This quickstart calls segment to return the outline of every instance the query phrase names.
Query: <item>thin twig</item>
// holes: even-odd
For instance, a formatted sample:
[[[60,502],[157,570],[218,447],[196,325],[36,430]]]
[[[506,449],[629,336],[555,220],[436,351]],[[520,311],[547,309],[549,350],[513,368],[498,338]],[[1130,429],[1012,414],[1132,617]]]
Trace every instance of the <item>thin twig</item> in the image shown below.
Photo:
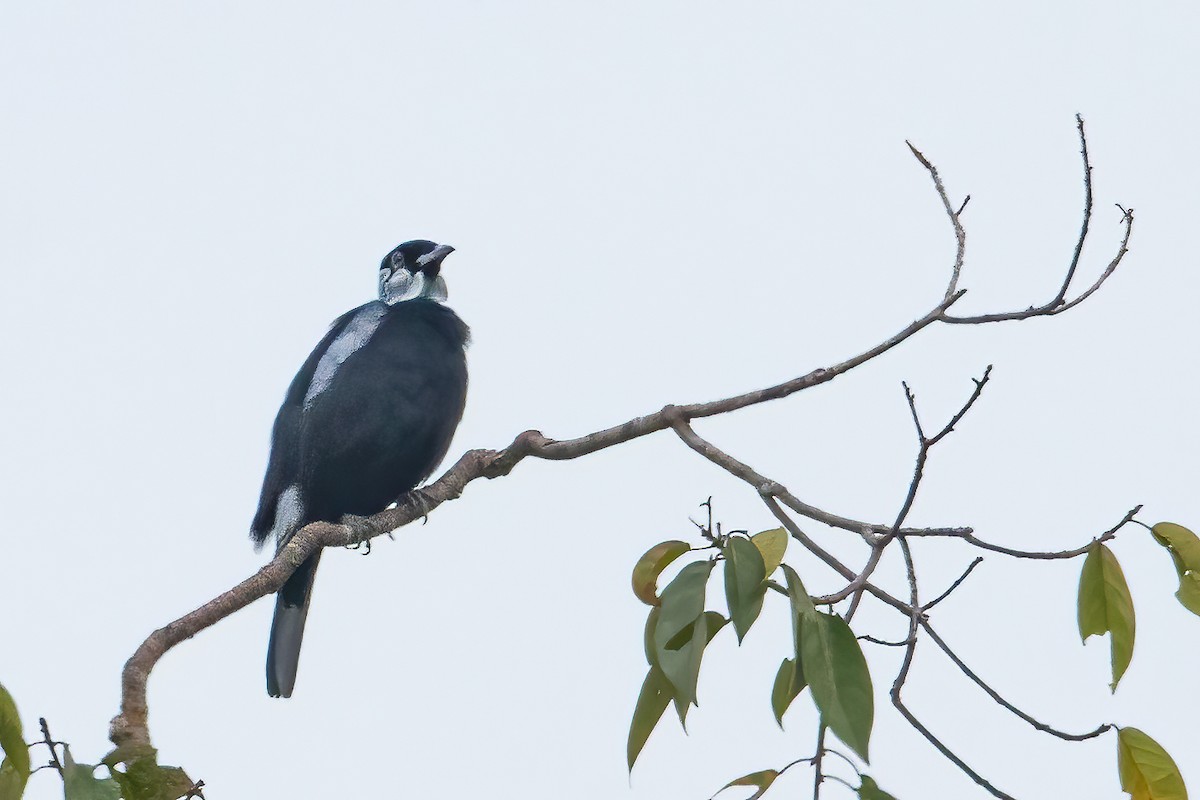
[[[788,516],[779,505],[774,496],[768,491],[762,491],[760,496],[769,509],[791,535],[807,549],[849,581],[857,578],[856,573],[822,548],[802,531],[793,519]],[[865,582],[862,589],[907,615],[911,612],[910,606],[869,582]]]
[[[672,427],[683,442],[696,452],[721,468],[757,489],[769,485],[773,496],[796,513],[832,527],[854,532],[871,541],[870,537],[894,533],[894,525],[879,523],[868,523],[834,515],[816,508],[800,500],[780,483],[763,475],[696,434],[686,418],[680,413],[672,423]],[[956,537],[973,533],[973,529],[966,527],[936,527],[932,528],[906,528],[901,532],[928,535],[938,534]]]
[[[853,580],[840,590],[834,593],[813,598],[814,605],[827,605],[836,603],[852,595],[858,595],[870,578],[881,559],[886,543],[876,543],[871,548],[869,559],[863,568]],[[853,603],[847,614],[846,621],[853,617],[858,603]]]
[[[816,744],[816,753],[812,762],[814,769],[813,800],[819,800],[820,788],[824,778],[822,768],[825,751],[824,745],[827,727],[821,720],[818,725],[818,732]]]
[[[50,762],[45,766],[54,768],[58,772],[60,776],[64,776],[64,766],[58,755],[56,747],[62,743],[52,739],[48,726],[47,720],[43,717],[39,717],[39,724],[43,737],[40,743],[45,744],[50,752]]]
[[[939,595],[933,600],[923,606],[922,611],[926,612],[931,609],[947,597],[962,584],[975,568],[985,560],[981,556],[975,558],[966,569],[943,593]]]
[[[928,441],[928,447],[932,447],[954,430],[956,425],[963,419],[980,397],[985,386],[989,381],[993,366],[989,364],[985,369],[981,378],[972,380],[975,385],[975,388],[968,400],[940,431]]]
[[[1083,219],[1081,224],[1080,231],[1069,267],[1060,289],[1052,303],[1055,307],[1062,304],[1069,289],[1079,263],[1089,230],[1093,206],[1092,172],[1093,168],[1090,161],[1086,136],[1082,116],[1077,113],[1076,120],[1081,146],[1081,154],[1084,166],[1085,180],[1085,193]]]
[[[907,402],[916,431],[919,443],[919,449],[914,468],[914,472],[906,495],[891,531],[891,536],[901,535],[901,527],[910,512],[921,482],[929,451],[954,429],[975,404],[989,380],[992,366],[988,365],[980,379],[973,379],[975,387],[968,399],[937,434],[931,437],[926,436],[916,407],[915,396],[907,384],[902,383]]]
[[[855,762],[842,752],[834,748],[825,745],[823,749],[826,754],[836,756],[845,762],[856,774],[860,774]]]
[[[1116,254],[1101,275],[1087,290],[1071,301],[1065,300],[1076,273],[1089,232],[1093,206],[1093,187],[1092,172],[1083,120],[1077,113],[1076,119],[1084,170],[1084,197],[1083,218],[1075,246],[1063,281],[1054,297],[1044,304],[1017,311],[958,317],[945,314],[941,321],[952,324],[980,324],[1003,321],[1028,319],[1043,316],[1052,316],[1065,312],[1089,297],[1107,280],[1120,264],[1127,252],[1134,218],[1132,209],[1127,210],[1120,206],[1122,214],[1121,221],[1125,227],[1121,243]],[[932,168],[922,157],[922,163]]]
[[[856,637],[859,640],[866,641],[878,645],[892,647],[906,647],[911,641],[907,639],[898,641],[890,641],[884,640],[868,635],[860,635]]]
[[[967,677],[975,683],[997,703],[1038,730],[1068,741],[1082,741],[1099,736],[1112,728],[1110,724],[1102,724],[1095,729],[1083,734],[1072,734],[1059,730],[1039,721],[1006,700],[967,666],[962,660],[933,629],[928,620],[922,619],[920,625],[930,637]]]
[[[877,566],[883,551],[893,538],[906,536],[907,529],[902,528],[916,498],[930,450],[952,431],[976,403],[989,380],[992,366],[988,365],[980,379],[972,379],[976,387],[967,400],[939,432],[932,437],[926,436],[916,405],[915,396],[906,382],[902,382],[906,399],[918,438],[919,446],[912,476],[903,502],[891,529],[872,544],[871,558],[856,579],[840,593],[832,595],[838,599],[853,594],[853,599],[846,617],[847,621],[854,615],[861,599],[862,589]]]
[[[957,287],[964,261],[966,242],[966,233],[960,221],[960,216],[970,199],[970,194],[966,197],[957,211],[954,210],[937,169],[911,142],[905,141],[910,150],[918,160],[929,172],[947,215],[953,227],[957,243],[955,260],[952,269],[951,277],[945,295],[946,299],[952,296],[958,291]]]
[[[1133,518],[1143,507],[1139,505],[1129,511],[1119,523],[1084,545],[1070,550],[1044,552],[1019,550],[998,545],[981,540],[972,533],[955,533],[951,532],[914,530],[904,532],[907,537],[935,537],[958,538],[978,548],[1019,558],[1037,560],[1071,559],[1086,554],[1093,544],[1106,542],[1115,538],[1120,529],[1128,524],[1138,522]]]
[[[847,781],[835,775],[829,774],[822,776],[826,779],[834,781],[844,786],[850,790],[856,792],[858,788]]]
[[[910,586],[910,606],[913,610],[910,616],[909,637],[902,664],[891,689],[890,696],[893,704],[909,724],[916,730],[945,757],[954,764],[969,777],[995,797],[1005,800],[1016,800],[997,788],[975,771],[944,744],[907,708],[902,699],[902,690],[906,682],[914,658],[918,631],[921,619],[915,568],[909,547],[905,537],[899,537],[900,546],[904,555],[906,570]]]

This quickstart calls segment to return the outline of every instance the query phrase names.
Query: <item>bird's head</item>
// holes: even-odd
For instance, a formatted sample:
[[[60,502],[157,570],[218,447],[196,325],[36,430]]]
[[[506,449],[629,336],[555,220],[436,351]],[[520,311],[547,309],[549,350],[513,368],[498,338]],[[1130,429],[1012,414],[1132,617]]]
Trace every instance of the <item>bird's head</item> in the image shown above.
[[[412,240],[399,245],[385,256],[380,265],[379,278],[379,295],[381,300],[389,304],[420,298],[442,301],[447,297],[446,283],[439,273],[442,261],[454,251],[453,247],[426,240]]]

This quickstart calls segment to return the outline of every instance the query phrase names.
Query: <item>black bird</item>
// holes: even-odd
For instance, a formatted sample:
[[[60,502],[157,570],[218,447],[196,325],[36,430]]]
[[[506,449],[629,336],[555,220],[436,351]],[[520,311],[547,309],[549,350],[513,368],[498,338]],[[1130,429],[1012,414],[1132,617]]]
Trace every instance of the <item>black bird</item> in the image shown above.
[[[280,548],[303,526],[314,521],[338,522],[346,515],[364,516],[379,512],[426,479],[445,456],[464,409],[467,385],[465,350],[469,328],[444,304],[448,292],[439,268],[453,247],[417,239],[398,246],[384,257],[379,270],[379,299],[352,310],[337,319],[294,377],[274,423],[270,456],[251,535],[257,547],[273,536]],[[278,592],[266,663],[268,694],[291,697],[313,582],[321,551],[306,559]]]

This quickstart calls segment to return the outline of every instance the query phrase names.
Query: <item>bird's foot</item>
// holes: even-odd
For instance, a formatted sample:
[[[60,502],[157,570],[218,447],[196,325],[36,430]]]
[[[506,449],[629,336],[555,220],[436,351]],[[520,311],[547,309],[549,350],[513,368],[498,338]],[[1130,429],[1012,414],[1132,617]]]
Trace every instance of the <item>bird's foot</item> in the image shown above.
[[[356,536],[360,537],[359,541],[346,547],[355,550],[363,550],[363,555],[369,555],[372,548],[371,539],[375,536],[389,532],[373,521],[370,517],[347,514],[342,517],[341,524],[348,526]]]

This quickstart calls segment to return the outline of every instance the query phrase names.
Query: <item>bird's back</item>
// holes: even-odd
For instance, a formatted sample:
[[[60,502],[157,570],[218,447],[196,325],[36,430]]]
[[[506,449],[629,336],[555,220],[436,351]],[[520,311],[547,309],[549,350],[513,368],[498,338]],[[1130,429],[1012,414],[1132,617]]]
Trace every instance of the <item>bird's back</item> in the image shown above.
[[[452,310],[435,301],[413,300],[390,306],[375,300],[338,318],[293,379],[273,427],[271,455],[251,533],[261,544],[272,532],[284,538],[292,531],[279,529],[280,500],[293,485],[304,502],[301,514],[287,526],[293,529],[313,520],[336,521],[346,514],[375,514],[426,478],[443,458],[465,406],[467,379],[464,348],[469,337],[468,328]]]
[[[465,406],[467,376],[464,350],[468,329],[453,311],[434,301],[414,300],[384,307],[384,314],[369,339],[343,362],[328,387],[310,401],[302,416],[296,463],[306,499],[306,516],[311,520],[335,521],[345,514],[374,514],[428,477],[446,453]]]

